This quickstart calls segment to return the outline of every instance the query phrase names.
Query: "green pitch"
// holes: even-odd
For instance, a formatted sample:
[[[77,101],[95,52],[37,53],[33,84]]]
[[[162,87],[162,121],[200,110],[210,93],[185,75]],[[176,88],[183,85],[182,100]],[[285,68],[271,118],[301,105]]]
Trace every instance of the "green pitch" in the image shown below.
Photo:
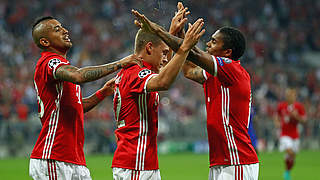
[[[208,156],[205,154],[181,153],[176,154],[162,155],[159,156],[160,170],[162,179],[167,180],[204,180],[208,179]],[[319,180],[320,178],[319,172],[320,168],[320,151],[303,151],[298,154],[296,161],[296,164],[292,172],[292,180],[299,180],[303,179],[312,180]],[[275,152],[271,153],[259,153],[260,167],[260,174],[259,179],[264,180],[281,180],[284,168],[283,157],[282,153]],[[0,180],[22,180],[32,179],[28,177],[28,164],[29,162],[27,158],[14,158],[10,159],[0,159]],[[112,180],[112,171],[110,167],[111,165],[112,155],[96,155],[96,156],[87,156],[87,163],[92,175],[93,180]]]

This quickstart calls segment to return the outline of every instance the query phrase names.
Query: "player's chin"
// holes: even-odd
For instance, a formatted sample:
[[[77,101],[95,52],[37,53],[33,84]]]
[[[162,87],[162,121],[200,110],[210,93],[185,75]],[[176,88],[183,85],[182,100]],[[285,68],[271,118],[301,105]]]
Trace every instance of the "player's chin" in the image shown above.
[[[66,42],[65,45],[65,47],[70,48],[72,47],[72,42],[68,41],[70,42]]]

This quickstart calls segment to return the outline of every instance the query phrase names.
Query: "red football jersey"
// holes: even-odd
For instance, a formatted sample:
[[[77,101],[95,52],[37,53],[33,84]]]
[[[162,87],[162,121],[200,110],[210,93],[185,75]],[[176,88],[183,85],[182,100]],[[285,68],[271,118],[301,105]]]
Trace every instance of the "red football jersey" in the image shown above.
[[[290,112],[295,111],[297,111],[299,115],[303,117],[304,118],[306,118],[306,115],[304,107],[301,103],[297,102],[294,103],[290,105],[289,106],[287,102],[282,102],[278,104],[277,112],[280,119],[281,131],[280,136],[288,136],[292,138],[292,139],[296,139],[299,138],[299,134],[297,126],[298,125],[298,121],[296,119],[292,118],[289,116]]]
[[[212,56],[216,72],[212,75],[204,71],[203,74],[206,80],[203,85],[206,99],[207,119],[207,126],[209,145],[210,166],[221,165],[233,165],[258,163],[258,159],[248,134],[248,129],[250,117],[251,99],[251,92],[250,77],[246,70],[240,65],[240,61],[234,61],[228,58]]]
[[[112,165],[112,167],[139,170],[152,170],[159,169],[158,163],[157,148],[158,116],[158,112],[159,96],[158,92],[147,92],[146,87],[148,80],[153,76],[158,75],[151,71],[151,65],[144,62],[144,68],[137,65],[122,69],[116,76],[114,102],[114,108],[117,127],[115,134],[118,140],[117,143],[117,148],[114,154]]]
[[[56,69],[63,65],[70,65],[69,61],[56,53],[48,52],[43,52],[37,63],[34,78],[35,88],[37,92],[39,116],[42,124],[42,128],[30,158],[43,159],[52,159],[60,161],[82,165],[86,165],[83,149],[84,141],[84,128],[82,98],[80,86],[66,81],[55,80],[55,75]]]

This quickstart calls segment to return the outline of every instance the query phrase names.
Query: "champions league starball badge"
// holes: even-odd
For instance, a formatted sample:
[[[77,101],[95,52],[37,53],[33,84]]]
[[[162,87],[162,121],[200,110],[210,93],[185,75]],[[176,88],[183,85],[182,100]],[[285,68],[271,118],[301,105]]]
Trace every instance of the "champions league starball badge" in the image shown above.
[[[151,74],[151,70],[147,69],[144,69],[140,71],[138,75],[141,79],[142,79],[148,75]]]
[[[48,64],[48,65],[52,70],[52,68],[56,68],[61,62],[59,59],[55,58],[56,59],[51,59]]]

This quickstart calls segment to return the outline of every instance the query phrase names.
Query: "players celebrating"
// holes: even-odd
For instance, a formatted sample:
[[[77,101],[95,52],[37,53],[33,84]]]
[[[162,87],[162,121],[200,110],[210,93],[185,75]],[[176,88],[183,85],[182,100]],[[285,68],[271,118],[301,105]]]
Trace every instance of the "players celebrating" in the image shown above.
[[[205,52],[196,47],[191,50],[186,60],[196,63],[186,62],[183,68],[184,73],[186,77],[203,85],[206,99],[207,115],[207,127],[209,143],[210,170],[209,177],[210,180],[232,180],[237,179],[258,180],[259,162],[256,153],[252,145],[248,134],[248,130],[251,102],[251,90],[250,77],[246,70],[241,66],[239,59],[243,54],[245,49],[245,39],[242,33],[234,28],[226,27],[218,29],[211,37],[211,39],[207,44],[207,51]],[[182,40],[172,35],[137,11],[132,11],[139,21],[135,23],[144,29],[148,30],[158,36],[171,48],[176,52]],[[181,3],[177,5],[180,12],[186,10]],[[185,17],[183,14],[179,21],[171,21],[174,23],[185,21]],[[178,25],[172,25],[182,30],[184,23]]]

